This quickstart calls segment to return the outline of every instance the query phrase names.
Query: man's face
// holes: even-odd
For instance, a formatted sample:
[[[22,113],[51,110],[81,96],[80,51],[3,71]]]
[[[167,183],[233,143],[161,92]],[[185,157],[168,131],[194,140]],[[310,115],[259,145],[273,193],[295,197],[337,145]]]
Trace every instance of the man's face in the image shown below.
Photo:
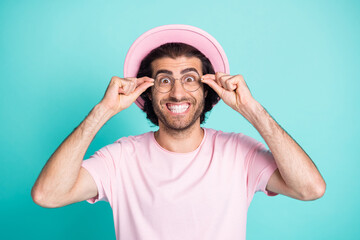
[[[202,84],[198,90],[192,92],[186,91],[183,87],[180,80],[176,80],[172,89],[167,93],[162,93],[158,91],[153,87],[152,90],[152,100],[154,111],[159,120],[159,127],[161,128],[165,127],[174,130],[184,130],[195,124],[195,123],[200,125],[200,116],[204,108],[204,92]],[[180,79],[186,71],[190,71],[194,72],[195,71],[202,77],[202,64],[199,58],[193,57],[190,58],[182,56],[175,59],[169,58],[168,57],[157,59],[152,62],[153,78],[157,75],[158,72],[164,71],[168,71],[168,74],[172,76],[176,79]]]

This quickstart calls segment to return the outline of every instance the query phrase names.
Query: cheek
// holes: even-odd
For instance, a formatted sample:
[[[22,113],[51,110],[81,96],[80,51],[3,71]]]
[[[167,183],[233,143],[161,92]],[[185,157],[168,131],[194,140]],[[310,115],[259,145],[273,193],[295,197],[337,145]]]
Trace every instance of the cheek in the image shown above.
[[[206,90],[202,90],[202,91],[198,96],[198,98],[197,98],[200,103],[205,101],[205,99],[207,95],[207,91]]]
[[[159,108],[163,108],[161,104],[161,100],[159,96],[156,94],[155,95],[153,91],[151,95],[152,102],[154,107]]]

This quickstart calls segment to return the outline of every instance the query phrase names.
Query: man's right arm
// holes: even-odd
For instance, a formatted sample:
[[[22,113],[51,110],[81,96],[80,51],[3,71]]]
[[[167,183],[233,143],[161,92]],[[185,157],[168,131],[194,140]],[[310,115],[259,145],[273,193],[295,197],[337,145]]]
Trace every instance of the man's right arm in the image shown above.
[[[50,158],[42,170],[32,190],[32,195],[34,202],[41,206],[50,208],[63,206],[75,202],[74,200],[87,200],[85,199],[78,199],[82,196],[76,196],[71,190],[81,173],[83,178],[79,178],[80,183],[83,187],[85,193],[79,194],[90,198],[97,195],[97,188],[95,183],[89,173],[84,169],[81,166],[85,152],[96,134],[100,129],[111,117],[111,112],[100,104],[93,108],[89,115],[85,119],[68,137],[58,148]]]
[[[90,174],[81,165],[85,154],[92,140],[100,129],[110,118],[129,106],[135,101],[137,97],[149,87],[153,85],[153,80],[145,77],[137,79],[133,78],[129,79],[121,79],[117,77],[113,77],[101,102],[95,106],[85,119],[65,140],[52,155],[42,170],[32,189],[31,194],[35,203],[43,207],[52,208],[64,206],[73,203],[89,199],[96,196],[98,194],[96,185]]]

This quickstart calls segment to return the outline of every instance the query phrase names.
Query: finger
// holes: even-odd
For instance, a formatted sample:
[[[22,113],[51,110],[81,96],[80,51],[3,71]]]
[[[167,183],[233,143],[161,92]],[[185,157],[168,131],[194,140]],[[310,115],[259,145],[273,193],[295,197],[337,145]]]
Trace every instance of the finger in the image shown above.
[[[154,84],[155,83],[146,81],[140,85],[136,88],[132,94],[133,101],[134,101],[145,91],[150,87],[154,85]]]
[[[118,93],[119,94],[123,94],[125,93],[124,89],[125,85],[122,81],[122,79],[118,77],[112,77],[111,82],[109,85],[109,87],[113,88],[114,90],[116,89]]]
[[[140,78],[131,78],[119,79],[119,83],[121,84],[121,88],[120,86],[119,91],[120,94],[129,95],[133,93],[137,87],[143,84],[144,83],[153,83],[154,81],[154,79],[147,77],[144,77]]]
[[[136,81],[125,81],[124,84],[124,88],[123,88],[125,92],[123,93],[126,95],[130,95],[136,88]]]
[[[229,76],[228,74],[220,72],[216,72],[215,75],[216,80],[218,83],[220,85],[224,87],[223,82],[224,84],[224,77]]]
[[[202,82],[208,85],[221,97],[222,97],[224,89],[224,88],[221,87],[216,80],[211,78],[212,77],[206,77],[202,79]]]
[[[144,82],[152,82],[155,80],[149,77],[145,76],[144,77],[138,78],[125,78],[126,80],[135,82],[136,83],[136,87],[140,85]]]
[[[232,76],[227,74],[225,74],[221,76],[218,78],[218,81],[222,84],[220,85],[228,90],[227,87],[227,81],[232,78]]]
[[[215,79],[215,74],[205,74],[207,75],[203,75],[202,78],[207,79],[211,79],[215,80],[216,78]]]
[[[123,88],[118,88],[118,93],[121,94],[125,94],[125,92]]]
[[[127,95],[131,92],[132,88],[134,88],[135,83],[130,80],[126,79],[117,78],[113,78],[112,80],[112,84],[116,87],[119,94],[123,94]]]
[[[152,82],[156,81],[152,78],[148,77],[145,76],[145,77],[138,78],[138,81],[142,82],[140,83],[145,82]]]
[[[115,76],[113,76],[110,81],[110,82],[108,86],[108,88],[117,88],[122,86],[121,82],[119,77]]]
[[[244,87],[248,89],[247,83],[245,81],[243,76],[242,75],[238,75],[239,77],[239,86],[240,86]]]
[[[236,83],[238,82],[235,77],[224,73],[219,72],[218,74],[217,72],[218,80],[219,81],[215,81],[224,88],[229,91],[232,91],[236,89],[237,88],[237,84]],[[213,74],[207,74],[203,76],[204,80],[209,79],[215,80],[216,78],[217,77]]]
[[[225,89],[231,91],[232,91],[236,90],[238,81],[235,77],[232,77],[228,79],[225,82]]]

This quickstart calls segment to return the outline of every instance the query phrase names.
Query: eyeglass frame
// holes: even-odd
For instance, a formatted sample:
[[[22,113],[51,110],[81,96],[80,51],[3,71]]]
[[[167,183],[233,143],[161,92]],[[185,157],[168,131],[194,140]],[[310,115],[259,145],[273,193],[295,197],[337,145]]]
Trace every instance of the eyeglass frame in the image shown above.
[[[201,79],[202,77],[198,72],[194,71],[191,72],[195,73],[198,77],[199,87],[195,90],[189,91],[191,90],[187,90],[184,86],[185,82],[181,79],[185,78],[183,77],[190,74],[189,73],[185,73],[185,74],[180,77],[182,78],[175,78],[169,74],[165,74],[165,75],[170,78],[171,84],[171,89],[170,87],[169,91],[163,92],[158,89],[154,83],[154,88],[161,93],[166,93],[170,92],[173,88],[176,80],[180,80],[180,82],[183,88],[188,92],[194,92],[198,90],[202,85]],[[156,79],[160,74],[164,74],[165,73],[159,73],[153,78],[155,81],[155,83],[157,82]]]

